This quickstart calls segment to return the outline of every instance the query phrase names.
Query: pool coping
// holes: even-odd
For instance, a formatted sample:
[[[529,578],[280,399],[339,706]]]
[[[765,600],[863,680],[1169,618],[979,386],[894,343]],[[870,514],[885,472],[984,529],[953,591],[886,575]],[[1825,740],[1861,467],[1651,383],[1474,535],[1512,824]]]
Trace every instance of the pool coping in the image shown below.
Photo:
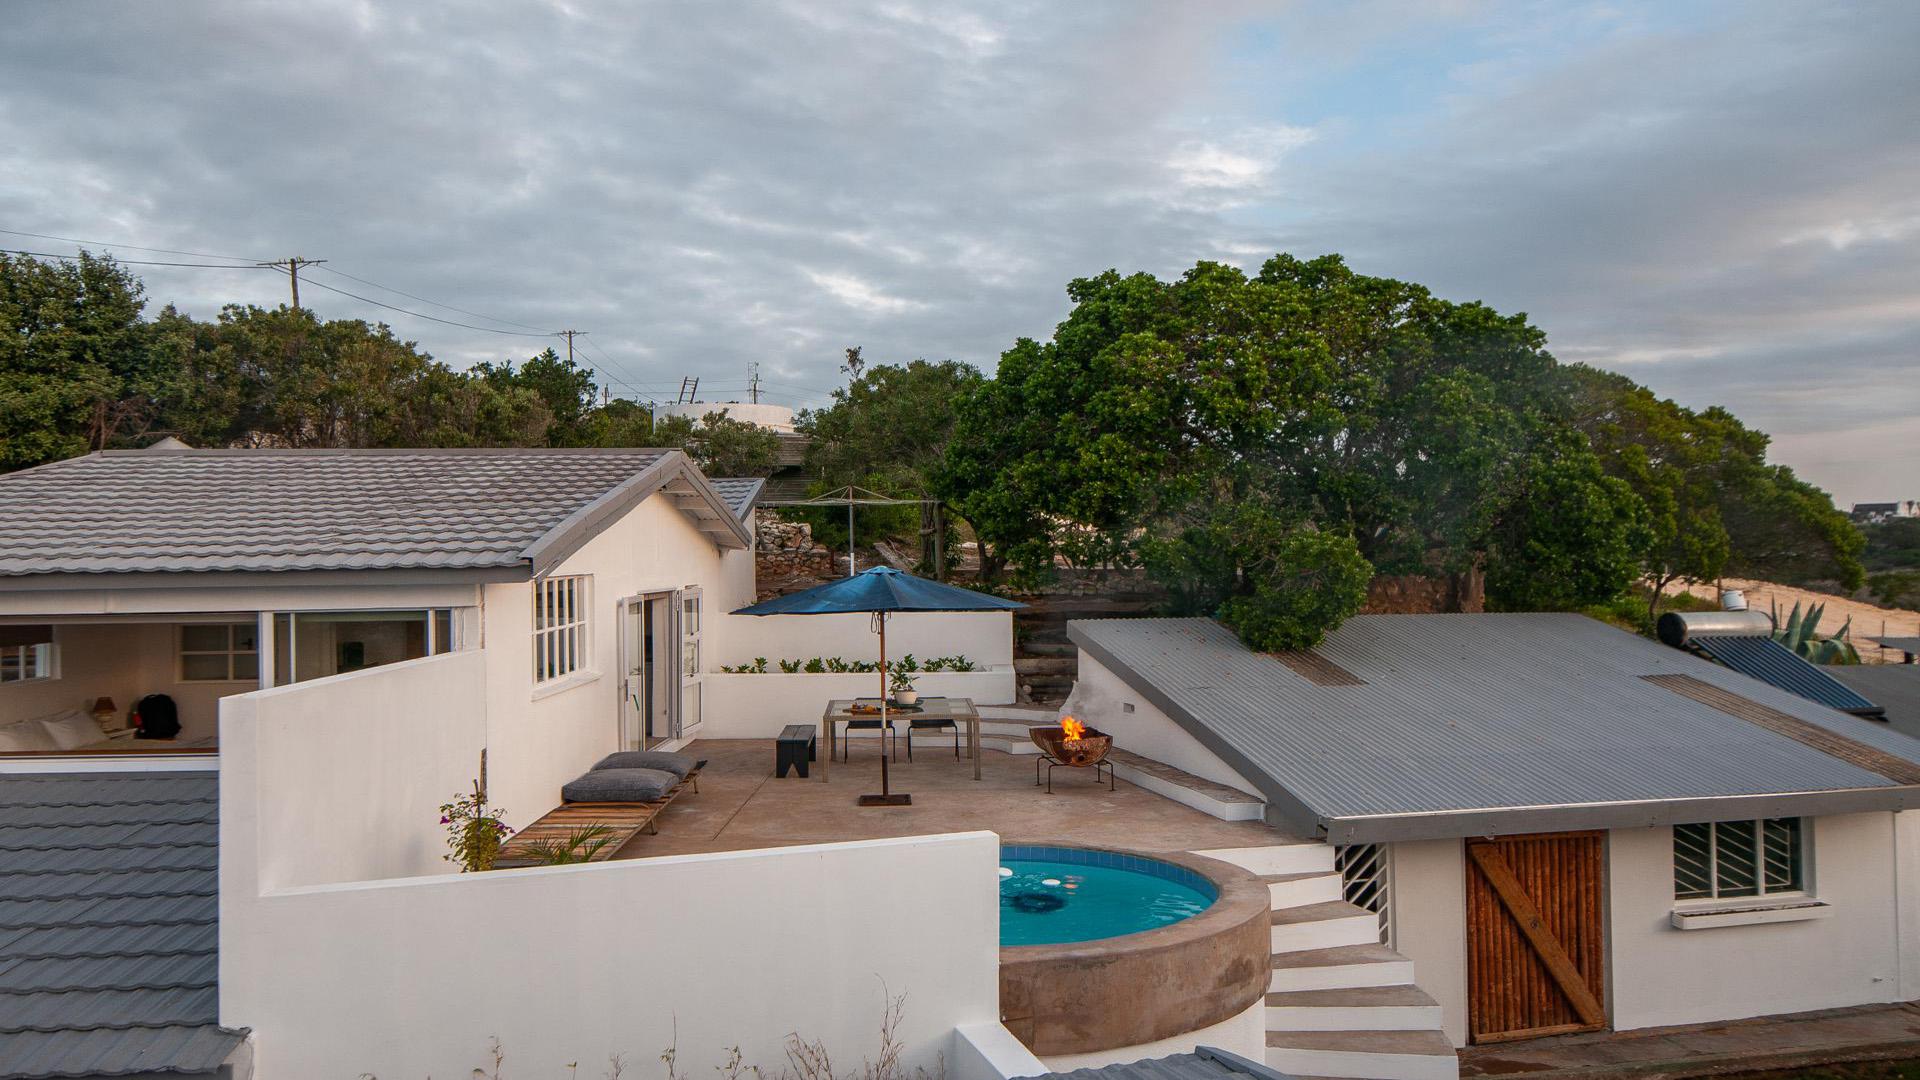
[[[1228,1020],[1263,1000],[1270,980],[1270,893],[1264,881],[1238,866],[1186,852],[1153,852],[1073,843],[1003,841],[1004,848],[1043,848],[1100,853],[1173,865],[1205,880],[1215,891],[1215,900],[1205,911],[1166,926],[1114,937],[1064,943],[1000,947],[1001,1021],[1038,1055],[1086,1053],[1152,1042],[1196,1031]]]

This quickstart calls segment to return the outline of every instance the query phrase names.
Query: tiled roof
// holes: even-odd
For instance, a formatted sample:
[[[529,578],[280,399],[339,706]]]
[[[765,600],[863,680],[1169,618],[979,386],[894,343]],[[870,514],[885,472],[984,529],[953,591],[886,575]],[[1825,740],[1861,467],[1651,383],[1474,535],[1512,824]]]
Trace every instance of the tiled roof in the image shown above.
[[[749,515],[766,485],[766,480],[759,478],[710,478],[710,482],[736,517],[744,519]]]
[[[1337,842],[1485,834],[1497,830],[1606,827],[1615,816],[1640,824],[1710,820],[1731,801],[1761,795],[1784,805],[1898,809],[1920,806],[1920,789],[1668,688],[1649,676],[1685,675],[1820,731],[1909,762],[1920,762],[1920,742],[1868,720],[1835,711],[1678,649],[1570,613],[1361,615],[1344,621],[1312,654],[1318,666],[1251,650],[1220,623],[1201,618],[1088,620],[1069,623],[1069,637],[1260,789],[1272,811],[1307,833],[1324,830]],[[1316,677],[1328,664],[1346,678]]]
[[[217,1025],[217,777],[215,773],[131,772],[117,773],[0,775],[0,990],[0,1080],[122,1076],[157,1073],[212,1074],[245,1036]]]
[[[428,569],[483,570],[523,566],[535,545],[571,528],[593,529],[595,502],[663,460],[669,450],[231,451],[141,451],[96,453],[0,477],[0,575],[166,572]]]

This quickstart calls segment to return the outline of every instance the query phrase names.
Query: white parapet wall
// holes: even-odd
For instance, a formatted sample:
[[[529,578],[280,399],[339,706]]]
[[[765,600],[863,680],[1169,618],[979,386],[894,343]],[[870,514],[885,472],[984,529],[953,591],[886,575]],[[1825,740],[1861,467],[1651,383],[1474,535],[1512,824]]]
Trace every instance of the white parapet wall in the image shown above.
[[[725,616],[720,640],[725,643],[711,664],[740,665],[764,656],[772,666],[781,660],[840,657],[849,661],[878,659],[878,641],[868,614]],[[887,647],[890,661],[910,653],[923,662],[930,657],[964,655],[980,667],[1011,668],[1013,661],[1012,613],[1007,611],[898,613],[887,616]]]
[[[809,674],[768,673],[764,674],[709,674],[704,677],[703,722],[699,737],[709,739],[762,739],[775,737],[785,725],[797,723],[819,724],[825,704],[832,699],[876,696],[880,691],[880,677],[877,673]],[[1016,675],[1010,667],[991,671],[927,673],[916,677],[916,689],[924,696],[964,697],[981,706],[1012,703],[1016,693]]]
[[[483,653],[451,654],[230,698],[222,704],[220,994],[222,1024],[253,1030],[256,1078],[462,1076],[489,1062],[495,1039],[514,1075],[602,1075],[616,1054],[636,1069],[652,1069],[661,1051],[674,1047],[682,1075],[704,1074],[738,1045],[747,1064],[782,1070],[788,1033],[821,1043],[841,1067],[875,1055],[889,998],[905,996],[897,1034],[905,1065],[934,1071],[956,1056],[956,1026],[997,1023],[998,838],[986,832],[466,874],[446,864],[438,807],[472,780],[487,731]],[[942,925],[934,937],[892,932],[883,916],[911,910]]]

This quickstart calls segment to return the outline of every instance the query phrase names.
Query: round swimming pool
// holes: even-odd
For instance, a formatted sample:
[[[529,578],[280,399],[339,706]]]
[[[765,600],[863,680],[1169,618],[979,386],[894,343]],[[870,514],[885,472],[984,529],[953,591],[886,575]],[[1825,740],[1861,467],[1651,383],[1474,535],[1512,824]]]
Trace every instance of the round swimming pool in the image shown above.
[[[1092,941],[1153,930],[1191,918],[1209,908],[1220,895],[1214,883],[1187,867],[1127,853],[1050,846],[1004,845],[1000,853],[1000,944],[1005,947]]]

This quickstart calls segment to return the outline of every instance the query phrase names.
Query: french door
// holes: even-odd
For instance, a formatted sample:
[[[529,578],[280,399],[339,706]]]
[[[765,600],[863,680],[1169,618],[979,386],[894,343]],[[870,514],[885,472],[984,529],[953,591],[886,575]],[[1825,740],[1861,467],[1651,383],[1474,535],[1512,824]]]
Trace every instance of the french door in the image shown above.
[[[621,749],[647,749],[681,738],[700,720],[700,590],[692,588],[643,593],[619,601],[618,616],[621,670],[619,713]]]

